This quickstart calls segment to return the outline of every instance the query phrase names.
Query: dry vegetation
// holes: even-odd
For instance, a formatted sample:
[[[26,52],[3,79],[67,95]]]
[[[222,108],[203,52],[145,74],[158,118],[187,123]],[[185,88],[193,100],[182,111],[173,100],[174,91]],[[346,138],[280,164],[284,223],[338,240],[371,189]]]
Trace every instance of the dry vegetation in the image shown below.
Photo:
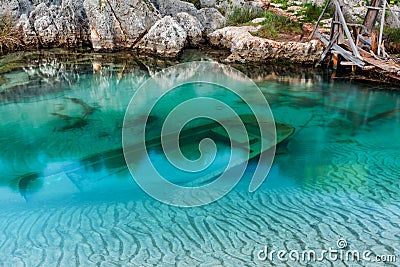
[[[15,28],[16,22],[14,18],[10,15],[7,13],[3,14],[0,14],[0,52],[1,54],[8,51],[12,51],[16,50],[22,46],[21,36],[20,35],[19,31]]]

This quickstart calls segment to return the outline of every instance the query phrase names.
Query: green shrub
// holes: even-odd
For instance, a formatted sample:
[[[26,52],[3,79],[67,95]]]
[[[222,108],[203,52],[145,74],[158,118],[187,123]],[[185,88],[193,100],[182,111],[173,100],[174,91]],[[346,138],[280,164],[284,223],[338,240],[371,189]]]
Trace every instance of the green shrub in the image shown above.
[[[273,39],[276,38],[279,33],[296,34],[302,34],[302,25],[300,22],[293,20],[288,17],[281,15],[276,14],[271,11],[266,11],[265,16],[266,20],[262,24],[262,28],[258,32],[253,34],[260,37]]]
[[[247,23],[256,18],[262,17],[266,16],[264,11],[255,11],[250,9],[234,8],[230,13],[227,18],[227,25],[238,25]]]
[[[385,28],[384,30],[385,38],[387,41],[388,42],[400,42],[400,28]]]
[[[321,7],[311,3],[307,3],[303,5],[304,10],[302,14],[303,16],[302,21],[304,22],[308,22],[315,23],[318,19],[323,10],[324,7]],[[334,10],[332,6],[329,6],[324,14],[323,18],[321,19],[327,19],[332,18],[334,14]]]

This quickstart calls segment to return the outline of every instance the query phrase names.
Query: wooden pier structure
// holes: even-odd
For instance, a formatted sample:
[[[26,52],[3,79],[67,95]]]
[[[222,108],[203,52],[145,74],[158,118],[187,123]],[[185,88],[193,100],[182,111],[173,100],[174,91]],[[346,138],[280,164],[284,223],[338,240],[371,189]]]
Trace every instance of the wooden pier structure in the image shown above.
[[[321,63],[330,53],[333,64],[334,71],[340,66],[351,66],[354,73],[357,68],[364,70],[375,70],[390,78],[400,81],[400,59],[390,55],[385,51],[383,37],[383,33],[385,21],[386,11],[389,11],[394,18],[397,27],[400,27],[398,16],[392,9],[386,0],[371,0],[370,6],[364,7],[368,9],[363,24],[352,24],[346,22],[342,9],[342,4],[337,0],[327,0],[326,4],[318,19],[310,38],[315,36],[321,40],[327,47],[322,54],[320,60]],[[331,3],[334,5],[335,10],[331,24],[330,35],[321,33],[318,28],[322,18]],[[374,29],[380,13],[382,14],[379,22],[379,31]]]

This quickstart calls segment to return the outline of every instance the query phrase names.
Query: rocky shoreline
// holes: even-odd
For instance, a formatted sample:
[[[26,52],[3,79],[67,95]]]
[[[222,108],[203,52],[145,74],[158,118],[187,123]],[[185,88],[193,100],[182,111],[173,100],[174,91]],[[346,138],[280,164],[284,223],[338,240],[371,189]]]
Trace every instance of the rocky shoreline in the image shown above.
[[[302,41],[275,41],[253,35],[261,26],[256,23],[244,26],[227,26],[227,19],[232,10],[239,8],[253,13],[262,12],[264,8],[269,8],[269,2],[265,0],[255,0],[259,2],[240,0],[124,0],[0,0],[0,16],[8,15],[12,17],[15,22],[15,27],[22,50],[50,48],[67,48],[88,47],[96,52],[113,52],[124,51],[161,57],[172,58],[179,56],[183,49],[205,46],[218,49],[226,49],[231,53],[227,58],[221,60],[228,62],[256,62],[274,60],[279,60],[307,64],[316,63],[324,49],[323,44],[316,40]],[[353,3],[349,0],[345,4],[355,10],[360,10],[357,3]],[[317,5],[322,5],[324,1],[314,0]],[[358,12],[349,17],[356,20]],[[345,14],[351,14],[352,10],[345,10]],[[278,10],[292,16],[287,11]],[[305,1],[296,1],[300,4]]]
[[[311,63],[317,60],[323,50],[323,45],[315,40],[307,42],[279,42],[257,37],[250,34],[254,27],[225,27],[227,21],[225,16],[233,6],[244,8],[257,11],[262,11],[260,3],[254,2],[247,2],[243,0],[225,1],[202,0],[199,10],[194,4],[178,0],[79,0],[0,0],[0,14],[9,13],[16,21],[16,27],[24,49],[38,48],[75,47],[90,47],[96,52],[109,52],[126,51],[163,57],[176,57],[180,55],[183,49],[204,46],[230,50],[231,54],[226,61],[259,61],[280,59],[304,63]]]

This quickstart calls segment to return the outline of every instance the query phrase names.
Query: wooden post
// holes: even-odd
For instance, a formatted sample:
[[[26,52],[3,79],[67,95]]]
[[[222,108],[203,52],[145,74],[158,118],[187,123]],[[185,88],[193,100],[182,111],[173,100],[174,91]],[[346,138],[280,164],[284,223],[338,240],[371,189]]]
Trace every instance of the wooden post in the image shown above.
[[[372,31],[375,25],[377,18],[379,10],[380,9],[373,9],[369,8],[365,17],[363,24],[367,29],[370,33]],[[382,0],[372,0],[370,6],[373,7],[378,7]]]
[[[378,44],[378,50],[377,52],[379,57],[381,54],[381,47],[383,35],[383,30],[385,22],[385,18],[386,4],[386,0],[383,0],[383,6],[381,18],[380,28]]]
[[[356,65],[352,65],[352,74],[355,74],[357,66]]]
[[[337,69],[339,64],[339,53],[335,51],[333,51],[332,54],[332,60],[333,66],[333,70],[336,72]]]
[[[372,50],[374,54],[377,54],[378,48],[378,32],[375,30],[373,30],[371,34],[371,44]]]

